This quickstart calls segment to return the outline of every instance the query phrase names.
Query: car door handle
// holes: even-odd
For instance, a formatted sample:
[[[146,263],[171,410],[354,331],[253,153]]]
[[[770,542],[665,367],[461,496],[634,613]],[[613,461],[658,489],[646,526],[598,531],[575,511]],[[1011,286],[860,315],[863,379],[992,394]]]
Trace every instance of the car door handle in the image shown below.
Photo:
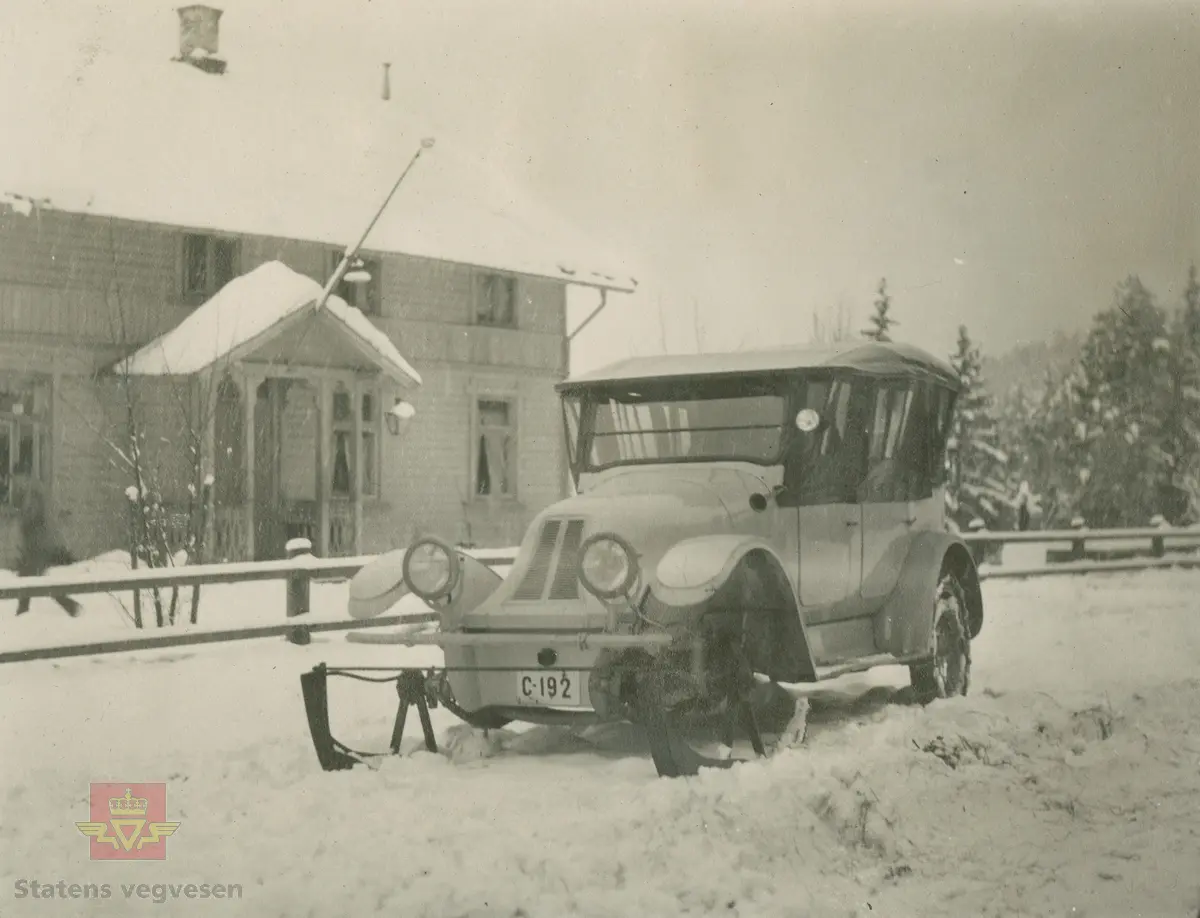
[[[913,526],[917,521],[917,517],[907,517],[904,521],[907,526]]]
[[[848,527],[857,527],[861,524],[856,520],[847,520],[844,524]]]

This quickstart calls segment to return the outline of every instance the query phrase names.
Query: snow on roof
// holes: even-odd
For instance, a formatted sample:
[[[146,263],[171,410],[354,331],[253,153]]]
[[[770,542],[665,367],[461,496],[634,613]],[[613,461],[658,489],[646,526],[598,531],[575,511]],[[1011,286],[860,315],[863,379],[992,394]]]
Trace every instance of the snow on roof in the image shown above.
[[[956,389],[960,386],[957,375],[948,364],[920,349],[907,344],[855,342],[838,347],[820,348],[806,346],[721,353],[633,357],[569,379],[558,386],[560,390],[584,384],[649,380],[667,377],[730,375],[782,372],[806,369],[843,369],[875,375],[894,375],[935,379]]]
[[[419,130],[404,106],[367,93],[347,97],[271,85],[231,70],[219,77],[169,58],[168,47],[158,56],[96,52],[79,62],[51,44],[61,60],[42,59],[15,43],[0,60],[0,85],[20,86],[20,91],[0,93],[0,123],[6,127],[0,150],[0,202],[47,201],[50,208],[196,229],[314,241],[344,247],[359,236],[428,131]],[[409,254],[623,291],[637,287],[623,266],[483,161],[441,136],[416,164],[364,244],[367,251]]]
[[[194,374],[270,338],[293,318],[314,306],[322,291],[321,284],[273,260],[231,281],[181,323],[116,365],[115,370],[132,375],[179,376]],[[325,302],[325,311],[342,325],[346,333],[392,378],[406,385],[421,384],[421,378],[386,336],[359,311],[334,295]]]

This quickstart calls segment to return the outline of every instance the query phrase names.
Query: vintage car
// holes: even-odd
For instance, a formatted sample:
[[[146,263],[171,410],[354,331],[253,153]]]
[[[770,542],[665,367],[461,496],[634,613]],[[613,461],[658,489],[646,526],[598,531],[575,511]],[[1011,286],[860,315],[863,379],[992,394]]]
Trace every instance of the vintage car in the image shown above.
[[[883,665],[907,665],[918,701],[967,693],[971,642],[984,623],[981,590],[972,552],[944,523],[945,447],[960,381],[950,366],[920,350],[899,344],[856,343],[831,351],[799,349],[631,359],[560,384],[569,462],[576,493],[536,515],[506,578],[439,538],[427,537],[367,564],[351,582],[350,613],[362,619],[381,614],[410,590],[440,614],[431,633],[361,631],[351,640],[440,646],[445,666],[396,674],[402,705],[392,744],[396,750],[408,702],[417,704],[432,748],[425,701],[442,704],[476,728],[497,728],[511,721],[580,724],[624,719],[644,726],[659,774],[678,775],[728,761],[694,751],[687,726],[707,719],[744,730],[758,754],[764,751],[755,704],[761,685],[812,683]],[[310,724],[324,768],[346,768],[361,758],[330,737],[324,679],[334,671],[319,667],[304,677]]]

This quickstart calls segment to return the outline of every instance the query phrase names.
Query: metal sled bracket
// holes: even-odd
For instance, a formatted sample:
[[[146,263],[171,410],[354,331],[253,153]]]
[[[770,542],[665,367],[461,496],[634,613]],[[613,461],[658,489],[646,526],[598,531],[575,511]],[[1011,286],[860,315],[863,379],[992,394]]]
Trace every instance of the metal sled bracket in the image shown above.
[[[300,677],[309,729],[321,768],[326,771],[348,770],[356,765],[388,753],[365,753],[351,749],[332,736],[329,718],[327,681],[330,675],[379,681],[391,681],[395,683],[399,703],[390,743],[391,755],[399,752],[409,709],[415,704],[419,716],[426,748],[433,753],[438,750],[429,712],[430,704],[426,696],[424,672],[417,669],[404,669],[384,679],[364,677],[344,670],[331,670],[322,662]]]

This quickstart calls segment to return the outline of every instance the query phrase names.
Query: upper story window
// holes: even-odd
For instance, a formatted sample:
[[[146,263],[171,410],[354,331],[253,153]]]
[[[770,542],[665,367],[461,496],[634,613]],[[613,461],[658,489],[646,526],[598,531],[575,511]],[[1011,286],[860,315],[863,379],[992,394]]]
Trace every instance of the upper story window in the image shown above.
[[[516,309],[517,283],[514,277],[495,274],[477,274],[476,278],[475,293],[475,324],[505,328],[516,328]]]
[[[352,270],[348,270],[333,292],[337,296],[367,315],[378,316],[382,314],[382,263],[380,259],[367,257],[360,254],[357,260],[362,262],[362,268],[357,268],[352,261]],[[328,253],[326,272],[326,278],[333,276],[344,255],[344,250],[333,250]],[[362,277],[356,279],[354,275],[363,273],[369,275],[369,279]]]
[[[45,378],[4,376],[0,378],[0,505],[19,506],[23,500],[29,483],[35,482],[45,486],[50,479],[50,431],[49,420],[50,384]]]
[[[209,299],[240,272],[240,241],[233,238],[209,234],[187,233],[182,236],[182,295],[191,301]]]

